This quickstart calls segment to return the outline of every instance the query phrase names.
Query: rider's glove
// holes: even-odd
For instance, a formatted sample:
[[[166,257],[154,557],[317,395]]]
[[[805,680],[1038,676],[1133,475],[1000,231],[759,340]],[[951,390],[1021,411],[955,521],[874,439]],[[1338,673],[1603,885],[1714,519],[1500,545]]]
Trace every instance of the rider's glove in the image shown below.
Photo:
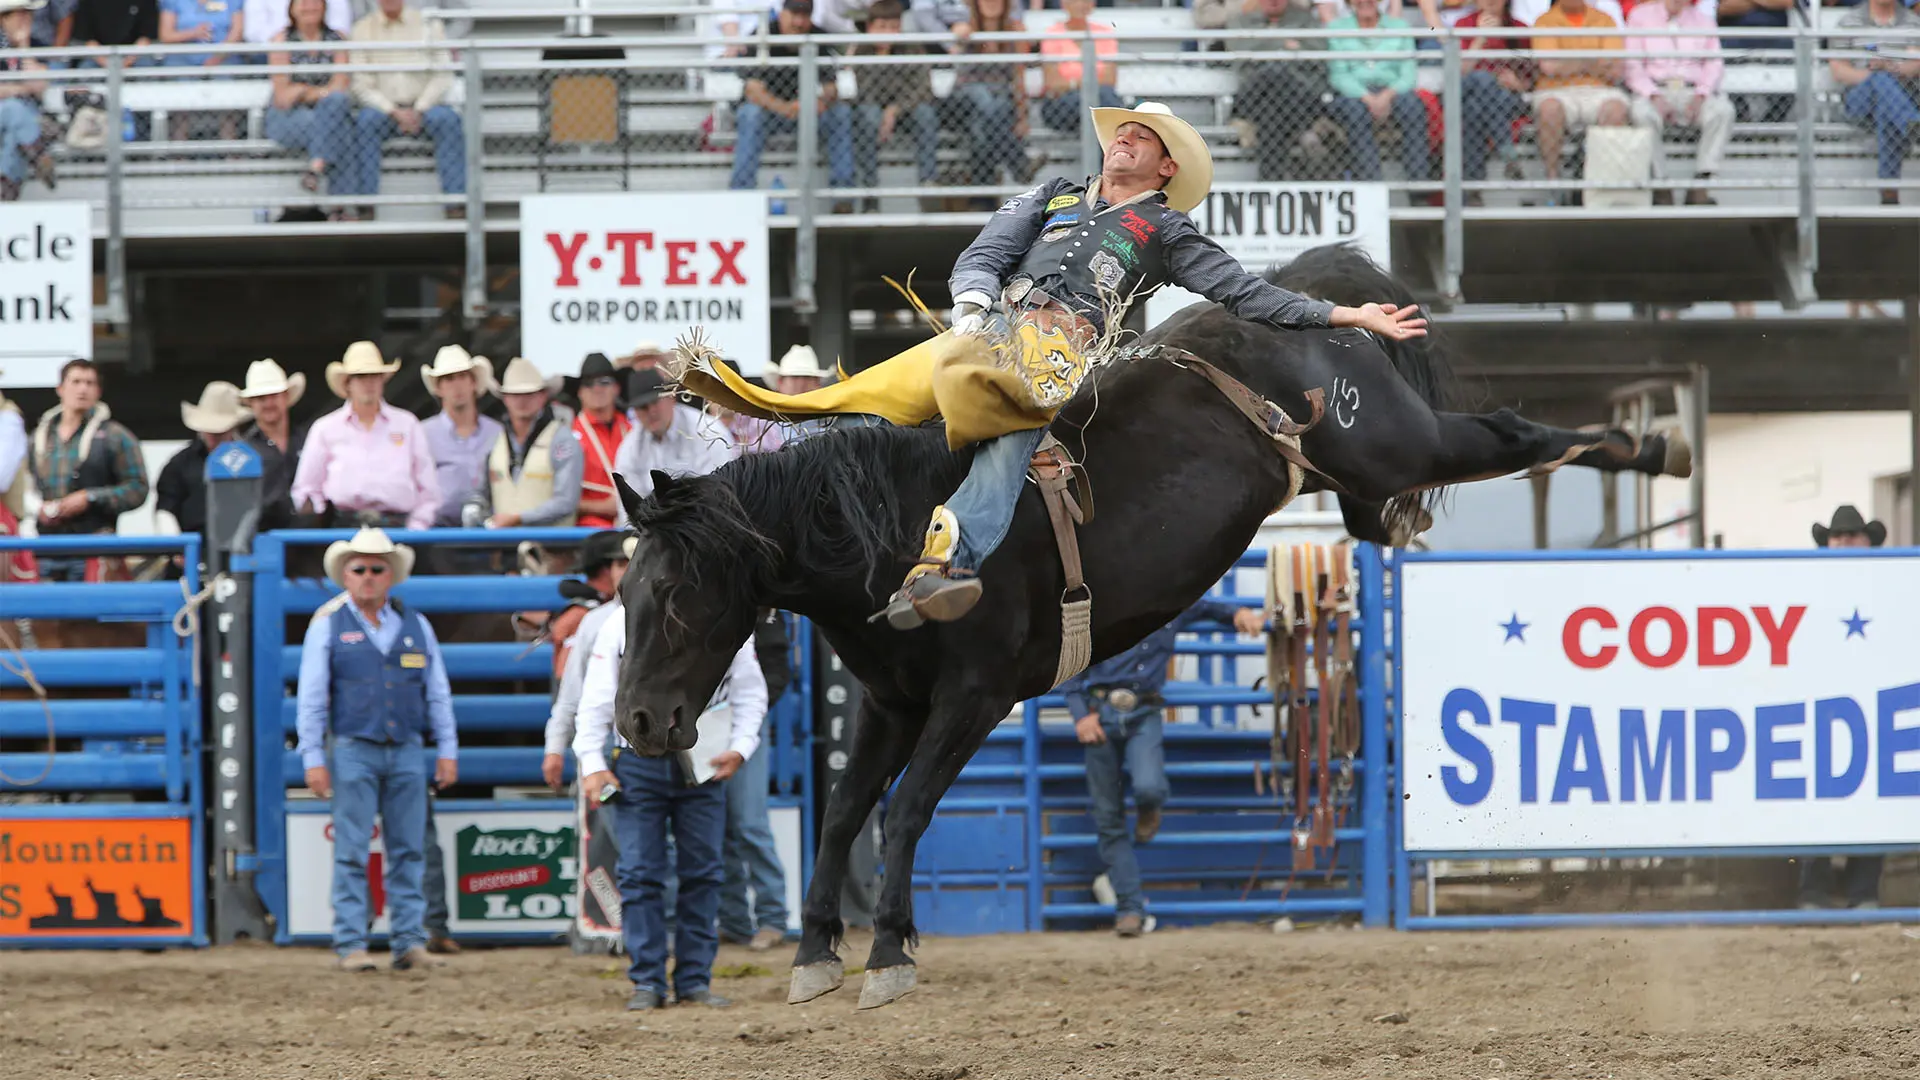
[[[979,292],[969,292],[957,297],[953,310],[953,331],[956,336],[967,336],[981,333],[986,327],[987,308],[991,300]]]

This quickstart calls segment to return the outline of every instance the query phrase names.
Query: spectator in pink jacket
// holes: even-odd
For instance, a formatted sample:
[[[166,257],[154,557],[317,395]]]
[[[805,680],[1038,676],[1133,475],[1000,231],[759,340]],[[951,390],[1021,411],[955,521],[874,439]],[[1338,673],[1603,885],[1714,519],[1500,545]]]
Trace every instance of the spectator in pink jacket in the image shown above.
[[[385,363],[375,343],[363,341],[350,345],[341,361],[329,364],[324,375],[329,388],[347,404],[312,423],[291,492],[296,511],[320,516],[314,524],[343,526],[361,518],[383,528],[430,529],[441,500],[434,459],[420,422],[415,416],[384,401],[384,388],[400,362]]]
[[[1651,160],[1654,178],[1666,178],[1665,156],[1658,145],[1667,126],[1699,129],[1695,170],[1700,184],[1687,192],[1687,205],[1715,205],[1704,184],[1718,169],[1730,139],[1735,112],[1731,99],[1720,90],[1725,64],[1717,55],[1678,58],[1651,56],[1647,53],[1721,52],[1715,17],[1704,5],[1687,0],[1645,0],[1633,8],[1626,22],[1628,28],[1669,30],[1677,37],[1638,36],[1625,38],[1630,56],[1625,67],[1626,82],[1633,96],[1629,111],[1633,124],[1651,129],[1656,146]],[[1655,204],[1670,204],[1674,198],[1671,190],[1658,190],[1653,197]]]

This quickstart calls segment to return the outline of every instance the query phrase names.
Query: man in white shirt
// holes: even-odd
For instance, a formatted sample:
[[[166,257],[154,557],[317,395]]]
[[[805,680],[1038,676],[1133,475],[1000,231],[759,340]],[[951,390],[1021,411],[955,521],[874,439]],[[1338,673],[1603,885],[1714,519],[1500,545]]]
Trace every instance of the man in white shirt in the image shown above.
[[[442,194],[465,194],[467,184],[465,138],[460,113],[443,102],[455,83],[448,66],[452,55],[442,46],[443,29],[401,0],[379,0],[377,7],[355,23],[349,37],[355,43],[413,43],[419,48],[387,50],[356,50],[350,55],[354,64],[391,66],[421,64],[422,70],[356,71],[351,86],[359,107],[354,120],[362,148],[351,163],[357,174],[346,181],[348,194],[379,194],[383,143],[396,135],[428,138],[433,142],[437,176]],[[464,203],[445,207],[448,217],[464,217]],[[426,70],[426,65],[437,65],[440,70]]]
[[[653,1010],[666,1005],[666,940],[664,895],[669,835],[677,852],[678,886],[673,986],[676,1001],[724,1008],[732,1003],[710,992],[711,965],[718,948],[717,913],[723,878],[722,850],[726,818],[725,783],[758,748],[760,730],[769,705],[766,683],[750,637],[735,653],[727,675],[697,722],[704,729],[725,724],[728,747],[705,762],[714,774],[705,783],[693,783],[680,753],[652,759],[633,752],[613,729],[620,665],[626,641],[626,619],[608,618],[595,638],[583,683],[573,746],[587,804],[597,805],[607,787],[616,787],[610,798],[619,853],[616,875],[622,906],[622,930],[634,990],[626,1006],[630,1010]]]
[[[734,458],[734,441],[719,420],[695,408],[680,403],[667,391],[664,377],[655,369],[641,369],[631,373],[629,400],[634,416],[634,426],[620,442],[615,457],[615,470],[638,495],[652,494],[652,470],[659,470],[675,477],[710,473]],[[625,528],[627,521],[621,506],[615,525]]]

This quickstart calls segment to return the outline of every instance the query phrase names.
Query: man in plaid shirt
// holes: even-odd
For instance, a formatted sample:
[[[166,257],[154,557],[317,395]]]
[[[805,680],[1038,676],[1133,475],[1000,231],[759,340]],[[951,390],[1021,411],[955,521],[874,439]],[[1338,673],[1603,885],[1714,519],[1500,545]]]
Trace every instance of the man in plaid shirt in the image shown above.
[[[125,427],[111,419],[110,409],[100,400],[101,382],[97,368],[89,361],[77,358],[63,366],[57,391],[61,405],[41,415],[29,446],[31,471],[43,499],[38,518],[39,535],[114,534],[119,516],[142,505],[149,492],[149,481],[138,441]],[[88,559],[42,556],[38,559],[42,581],[88,581]]]

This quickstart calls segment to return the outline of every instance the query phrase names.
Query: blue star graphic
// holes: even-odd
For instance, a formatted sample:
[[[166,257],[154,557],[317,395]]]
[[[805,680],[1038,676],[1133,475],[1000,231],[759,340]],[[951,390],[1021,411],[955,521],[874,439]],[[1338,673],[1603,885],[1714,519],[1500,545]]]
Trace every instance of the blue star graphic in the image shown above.
[[[1856,634],[1864,639],[1865,635],[1864,630],[1865,625],[1872,620],[1861,617],[1856,607],[1851,617],[1840,620],[1848,627],[1846,636],[1848,640]]]
[[[1505,630],[1505,637],[1503,643],[1517,639],[1524,643],[1524,632],[1530,625],[1519,620],[1516,612],[1512,616],[1509,622],[1504,624],[1498,624]]]

